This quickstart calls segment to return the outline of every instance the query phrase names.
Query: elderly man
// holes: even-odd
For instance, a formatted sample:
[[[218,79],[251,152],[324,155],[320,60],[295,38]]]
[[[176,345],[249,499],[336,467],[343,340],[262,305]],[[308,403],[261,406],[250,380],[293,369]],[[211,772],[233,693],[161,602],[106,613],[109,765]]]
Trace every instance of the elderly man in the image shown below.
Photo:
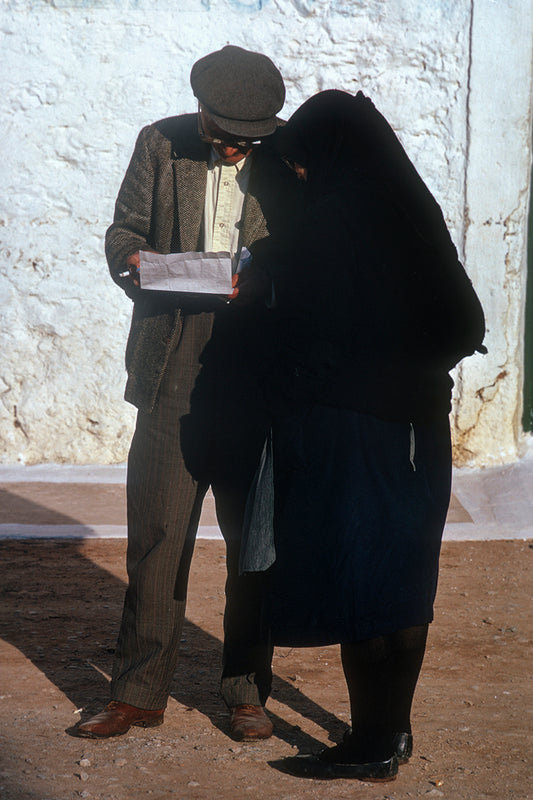
[[[219,524],[227,545],[227,576],[221,692],[231,714],[231,735],[240,740],[268,738],[273,726],[263,707],[270,691],[272,648],[260,623],[262,595],[261,576],[239,575],[238,562],[242,522],[248,490],[260,457],[267,424],[258,395],[256,342],[261,338],[264,303],[256,298],[259,282],[253,279],[253,267],[245,270],[246,280],[237,284],[232,303],[213,295],[180,294],[141,290],[138,279],[139,251],[153,251],[164,254],[195,251],[236,253],[268,235],[266,218],[274,216],[284,170],[260,141],[275,131],[286,93],[280,72],[267,57],[231,45],[200,59],[191,70],[191,87],[199,102],[198,113],[165,119],[142,129],[117,199],[114,221],[106,235],[106,252],[112,278],[135,303],[126,354],[128,376],[126,399],[138,407],[137,424],[128,460],[128,585],[113,669],[110,704],[99,714],[78,727],[79,736],[101,739],[126,733],[132,725],[147,727],[161,725],[176,663],[185,610],[188,574],[202,502],[209,485],[213,488]]]

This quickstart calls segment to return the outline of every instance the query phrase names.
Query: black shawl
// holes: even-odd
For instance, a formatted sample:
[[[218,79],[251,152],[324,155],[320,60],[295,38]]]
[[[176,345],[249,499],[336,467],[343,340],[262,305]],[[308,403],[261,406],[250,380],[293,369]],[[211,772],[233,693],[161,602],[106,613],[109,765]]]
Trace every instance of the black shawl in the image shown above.
[[[286,201],[283,226],[271,237],[267,259],[275,277],[277,308],[276,368],[271,383],[292,399],[349,407],[389,419],[422,419],[449,411],[452,382],[447,373],[466,355],[486,351],[482,343],[485,330],[482,307],[458,258],[439,206],[419,176],[389,124],[361,92],[355,97],[340,91],[324,91],[307,100],[275,136],[279,155],[308,168],[307,181]]]

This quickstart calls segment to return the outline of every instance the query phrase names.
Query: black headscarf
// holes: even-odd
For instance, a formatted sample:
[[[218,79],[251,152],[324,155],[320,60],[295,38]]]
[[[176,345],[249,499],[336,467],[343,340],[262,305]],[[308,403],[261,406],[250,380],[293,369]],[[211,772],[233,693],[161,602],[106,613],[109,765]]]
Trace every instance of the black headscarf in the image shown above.
[[[314,197],[333,191],[346,194],[347,200],[353,189],[350,176],[354,170],[367,176],[380,185],[390,200],[395,203],[410,220],[420,236],[430,245],[452,247],[441,209],[422,180],[390,125],[369,99],[361,91],[355,96],[339,90],[326,90],[315,95],[305,102],[276,134],[276,147],[280,155],[308,168],[308,190]]]

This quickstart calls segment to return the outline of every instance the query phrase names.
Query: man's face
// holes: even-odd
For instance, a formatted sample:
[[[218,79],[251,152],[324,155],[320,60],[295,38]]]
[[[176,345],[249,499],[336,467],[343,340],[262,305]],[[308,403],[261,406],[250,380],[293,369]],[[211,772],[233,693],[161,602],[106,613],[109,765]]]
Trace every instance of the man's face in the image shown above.
[[[204,109],[199,106],[199,132],[203,141],[211,144],[224,163],[229,165],[236,164],[250,154],[253,148],[253,140],[240,139],[231,134],[225,132],[212,120]]]

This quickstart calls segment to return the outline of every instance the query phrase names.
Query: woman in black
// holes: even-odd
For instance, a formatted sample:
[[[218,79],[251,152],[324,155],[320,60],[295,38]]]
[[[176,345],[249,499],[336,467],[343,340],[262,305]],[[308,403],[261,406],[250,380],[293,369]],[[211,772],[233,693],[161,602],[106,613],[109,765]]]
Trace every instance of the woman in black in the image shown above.
[[[450,496],[451,452],[448,416],[453,382],[448,373],[465,355],[484,351],[484,312],[459,261],[441,212],[387,122],[361,92],[355,97],[340,91],[325,91],[309,99],[277,134],[277,150],[302,180],[268,252],[256,256],[270,265],[275,289],[275,348],[268,382],[271,405],[274,411],[275,562],[270,571],[269,616],[274,644],[296,646],[339,644],[351,703],[352,729],[342,743],[315,756],[299,756],[283,761],[283,768],[295,774],[317,777],[353,777],[365,780],[391,780],[412,752],[411,703],[422,663],[437,584],[439,550]]]

